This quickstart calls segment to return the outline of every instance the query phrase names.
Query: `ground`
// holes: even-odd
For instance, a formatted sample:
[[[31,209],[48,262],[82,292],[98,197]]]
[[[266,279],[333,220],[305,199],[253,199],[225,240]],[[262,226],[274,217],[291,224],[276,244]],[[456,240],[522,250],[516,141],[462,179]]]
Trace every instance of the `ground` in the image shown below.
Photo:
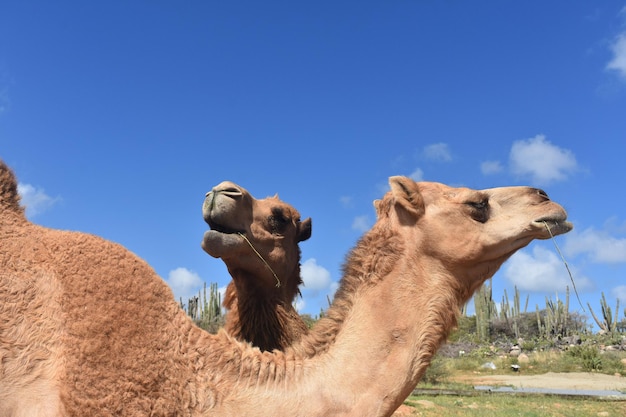
[[[465,375],[453,378],[454,380],[475,385],[491,385],[536,388],[568,389],[577,390],[626,390],[626,377],[617,376],[594,373],[575,372],[569,373],[550,373],[535,375],[525,375],[522,373],[513,373],[505,375]]]
[[[514,373],[503,375],[470,374],[456,375],[450,379],[454,381],[472,385],[509,386],[529,388],[540,388],[574,390],[611,390],[626,391],[626,377],[594,373],[577,372],[565,373],[556,373],[550,372],[545,374],[531,375],[526,375],[522,373]],[[415,415],[439,415],[443,412],[452,410],[441,405],[436,405],[435,401],[419,400],[413,402],[419,405],[419,409],[406,405],[400,406],[393,415],[393,417],[402,417]],[[590,414],[601,416],[624,415],[622,406],[617,403],[609,402],[613,407],[598,413]],[[469,408],[479,407],[473,402],[465,406]],[[595,404],[606,404],[602,402],[591,402]],[[429,414],[428,409],[434,410]],[[551,407],[559,406],[555,403]],[[582,410],[583,415],[587,411]],[[455,405],[455,409],[460,408]],[[533,409],[528,411],[538,411]],[[482,415],[473,413],[472,415]]]

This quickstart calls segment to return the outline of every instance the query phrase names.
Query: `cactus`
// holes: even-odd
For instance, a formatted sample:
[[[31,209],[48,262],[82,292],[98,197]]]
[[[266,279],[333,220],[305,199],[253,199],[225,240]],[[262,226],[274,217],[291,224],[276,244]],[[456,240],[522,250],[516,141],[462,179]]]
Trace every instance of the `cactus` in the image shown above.
[[[198,296],[194,296],[188,299],[186,311],[187,315],[191,317],[199,326],[209,330],[217,330],[215,327],[220,324],[223,318],[221,307],[221,296],[219,293],[217,283],[210,283],[209,292],[207,297],[207,286],[205,282],[203,289],[199,291]],[[181,298],[180,303],[182,309],[186,310]]]
[[[619,302],[618,298],[616,307],[615,316],[613,317],[611,308],[607,302],[603,291],[601,294],[601,302],[602,320],[601,322],[592,309],[591,305],[588,302],[587,304],[594,320],[597,324],[601,330],[612,333],[616,331],[618,322]],[[626,316],[626,309],[625,314]]]
[[[474,295],[477,335],[480,341],[488,341],[490,336],[489,327],[491,319],[497,316],[497,311],[495,303],[492,298],[492,286],[490,280],[488,284],[487,281]]]
[[[552,336],[561,337],[568,336],[571,330],[568,328],[569,320],[569,287],[566,287],[566,293],[565,302],[564,302],[557,298],[556,302],[552,301],[550,298],[546,297],[546,304],[545,313],[542,324],[542,319],[538,304],[536,307],[537,323],[540,336],[546,338]]]
[[[519,325],[520,316],[527,311],[529,296],[527,295],[523,312],[521,311],[520,296],[519,289],[515,285],[514,290],[513,305],[511,306],[506,288],[504,291],[499,315],[500,319],[504,320],[508,328],[514,332],[516,338],[520,338]]]
[[[542,338],[546,338],[547,336],[547,329],[545,324],[542,324],[541,316],[539,308],[539,307],[538,303],[536,306],[536,310],[537,324],[539,336]]]

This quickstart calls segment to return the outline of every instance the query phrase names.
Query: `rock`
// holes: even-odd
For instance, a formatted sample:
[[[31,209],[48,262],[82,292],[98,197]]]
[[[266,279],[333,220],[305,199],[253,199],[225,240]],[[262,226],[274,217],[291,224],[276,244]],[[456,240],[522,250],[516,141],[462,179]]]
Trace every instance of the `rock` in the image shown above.
[[[515,357],[519,356],[521,352],[521,348],[517,345],[514,345],[509,352],[509,356]]]
[[[481,368],[494,370],[497,369],[496,365],[492,362],[485,362],[481,367]]]
[[[580,345],[582,342],[582,340],[580,336],[578,335],[574,335],[566,337],[562,340],[566,343],[565,344],[571,345],[569,346]]]
[[[529,356],[528,355],[524,353],[520,353],[517,358],[518,359],[518,363],[522,364],[526,364],[530,362]]]

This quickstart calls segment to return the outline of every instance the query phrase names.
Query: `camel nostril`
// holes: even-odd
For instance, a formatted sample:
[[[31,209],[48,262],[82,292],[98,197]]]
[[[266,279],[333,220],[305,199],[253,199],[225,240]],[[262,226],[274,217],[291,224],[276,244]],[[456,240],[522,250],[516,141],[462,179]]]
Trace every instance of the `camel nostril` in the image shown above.
[[[549,196],[547,194],[544,190],[540,189],[536,189],[537,194],[546,199],[546,200],[550,200]]]
[[[219,191],[220,194],[227,196],[231,198],[235,199],[239,198],[243,196],[243,192],[240,189],[236,188],[227,188]]]

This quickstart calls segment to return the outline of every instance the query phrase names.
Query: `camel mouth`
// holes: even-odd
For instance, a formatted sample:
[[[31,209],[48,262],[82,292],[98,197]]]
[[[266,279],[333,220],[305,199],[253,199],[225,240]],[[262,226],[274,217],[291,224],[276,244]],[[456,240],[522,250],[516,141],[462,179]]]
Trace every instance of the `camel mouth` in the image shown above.
[[[556,216],[550,216],[542,217],[532,222],[534,226],[547,232],[548,236],[547,237],[559,235],[566,233],[572,230],[574,226],[571,222],[567,221],[565,215],[558,215]]]
[[[232,228],[214,221],[213,219],[209,218],[205,220],[209,227],[212,231],[217,232],[224,234],[245,234],[245,231]]]

